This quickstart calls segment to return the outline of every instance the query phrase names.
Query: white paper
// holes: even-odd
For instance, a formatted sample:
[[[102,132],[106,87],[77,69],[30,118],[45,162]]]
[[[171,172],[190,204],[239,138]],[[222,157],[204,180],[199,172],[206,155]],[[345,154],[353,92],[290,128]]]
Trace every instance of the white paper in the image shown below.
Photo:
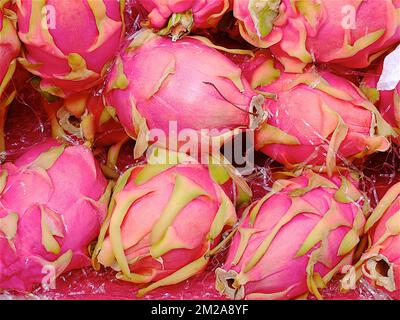
[[[377,85],[377,89],[381,91],[389,90],[394,90],[400,81],[400,44],[395,50],[386,57],[384,61],[383,70],[381,76]]]

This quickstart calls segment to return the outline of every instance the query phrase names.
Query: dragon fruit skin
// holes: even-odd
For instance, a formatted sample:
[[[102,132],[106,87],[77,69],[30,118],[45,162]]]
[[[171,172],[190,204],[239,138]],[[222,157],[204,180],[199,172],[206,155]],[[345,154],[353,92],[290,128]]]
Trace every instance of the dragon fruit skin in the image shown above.
[[[400,292],[400,222],[399,214],[400,210],[400,182],[390,188],[382,198],[373,212],[368,219],[365,225],[365,231],[369,236],[371,244],[369,248],[363,255],[360,260],[355,266],[359,277],[363,274],[376,286],[387,291],[391,292],[395,295],[399,296]]]
[[[0,151],[5,151],[4,128],[8,107],[14,99],[16,92],[11,88],[8,85],[13,76],[16,69],[16,59],[20,50],[20,44],[15,27],[15,23],[13,20],[14,12],[9,9],[9,3],[4,3],[2,8],[0,4]]]
[[[376,88],[383,69],[383,61],[380,62],[370,68],[366,73],[362,81],[360,88],[372,103],[376,104],[382,116],[394,129],[396,133],[400,133],[400,83],[392,90],[384,90],[380,91]],[[397,144],[400,144],[399,138],[398,137],[391,140]]]
[[[300,72],[307,64],[315,61],[321,63],[335,63],[351,68],[364,68],[393,45],[400,41],[400,32],[398,14],[400,6],[400,0],[370,0],[366,1],[348,0],[297,1],[285,0],[272,0],[268,1],[250,0],[234,0],[234,15],[238,19],[242,36],[249,42],[256,46],[265,48],[270,47],[274,54],[283,64],[286,72]],[[264,21],[261,28],[257,28],[258,21]]]
[[[36,146],[13,163],[7,163],[2,166],[1,173],[0,247],[2,254],[0,258],[0,288],[6,290],[14,290],[27,293],[46,276],[42,268],[54,267],[54,275],[58,276],[65,272],[90,265],[87,249],[91,241],[95,240],[106,215],[109,197],[111,192],[103,175],[90,150],[82,146],[65,147],[52,140],[41,145]]]
[[[392,128],[382,117],[376,108],[362,93],[358,88],[349,81],[326,71],[319,72],[312,68],[302,74],[291,74],[283,72],[278,63],[275,68],[270,56],[264,55],[266,61],[257,68],[246,75],[253,86],[258,86],[259,90],[276,95],[275,99],[268,99],[265,105],[269,113],[269,118],[256,133],[255,140],[256,149],[261,151],[275,160],[290,168],[306,164],[327,166],[329,173],[333,171],[336,164],[347,160],[351,161],[358,158],[362,158],[377,151],[386,151],[390,146],[387,136],[396,135]],[[259,54],[258,59],[264,57]]]
[[[144,139],[151,130],[161,130],[169,138],[171,120],[176,122],[176,133],[180,134],[186,128],[194,131],[209,130],[203,134],[215,139],[241,128],[247,128],[253,125],[254,117],[248,113],[258,106],[254,101],[261,98],[258,107],[262,110],[263,98],[252,90],[247,82],[241,75],[241,70],[231,60],[215,49],[201,37],[191,38],[187,37],[182,40],[175,42],[167,38],[160,37],[147,30],[139,34],[135,38],[122,56],[118,58],[107,84],[106,95],[107,105],[115,108],[119,119],[129,136],[137,140],[136,148],[142,152],[146,149],[147,143]],[[167,147],[161,143],[160,147]],[[172,145],[168,148],[174,149]]]
[[[44,96],[42,104],[50,119],[52,126],[53,137],[70,141],[67,137],[67,133],[87,142],[91,145],[102,146],[109,146],[118,143],[127,138],[126,133],[116,117],[114,109],[110,110],[105,106],[103,97],[96,92],[92,92],[88,95],[86,93],[75,95],[74,98],[65,100],[59,99],[49,102]]]
[[[212,179],[209,170],[190,159],[185,155],[179,154],[176,164],[158,164],[150,160],[148,164],[130,169],[117,182],[112,200],[108,218],[103,226],[98,242],[93,254],[95,268],[99,267],[97,261],[102,265],[118,271],[117,278],[135,283],[149,285],[138,292],[139,297],[159,287],[179,283],[194,275],[202,272],[207,266],[210,252],[220,240],[222,232],[235,224],[237,219],[234,206],[218,184]]]
[[[19,36],[24,45],[24,57],[19,59],[22,65],[32,73],[42,79],[40,86],[43,91],[59,97],[65,98],[82,91],[90,89],[100,82],[102,77],[111,63],[119,48],[124,31],[122,18],[123,2],[118,0],[82,1],[69,2],[53,0],[34,1],[30,0],[21,0],[18,9]],[[48,29],[42,27],[43,11],[47,5],[49,9]]]
[[[381,91],[380,94],[379,109],[384,119],[393,127],[397,134],[400,134],[400,82],[395,89],[390,91]],[[398,145],[400,145],[400,141],[398,137],[392,140],[394,142]]]
[[[169,29],[167,25],[171,18],[176,24],[177,20],[181,20],[181,24],[183,24],[184,32],[190,32],[191,29],[204,29],[215,28],[223,16],[229,9],[231,7],[230,0],[191,0],[187,1],[175,0],[140,0],[139,3],[149,13],[148,18],[152,27],[156,29],[162,29],[165,27]],[[184,19],[184,18],[186,13],[188,18]]]
[[[246,0],[242,1],[238,0],[233,0],[233,11],[234,17],[238,20],[239,30],[242,37],[251,44],[257,47],[264,48],[270,47],[272,45],[279,42],[282,38],[282,30],[276,27],[274,28],[272,24],[267,21],[268,16],[277,18],[280,11],[282,14],[286,7],[286,0],[281,5],[280,1],[258,1]],[[255,8],[259,7],[261,8],[266,8],[265,23],[259,23],[259,21],[254,14],[254,19],[250,9],[252,5]],[[267,8],[272,8],[269,11]]]
[[[400,82],[395,89],[391,91],[381,91],[380,93],[379,110],[381,111],[382,115],[388,122],[390,124],[395,128],[396,132],[400,132],[400,118],[399,114],[400,108]],[[398,139],[396,143],[399,143]]]
[[[13,75],[16,67],[16,57],[18,56],[20,48],[20,44],[14,24],[12,20],[7,17],[6,13],[11,13],[12,11],[6,9],[0,8],[0,99],[4,99],[3,94],[7,87],[7,86]]]
[[[353,254],[363,230],[365,219],[361,203],[362,195],[357,189],[355,180],[349,177],[336,175],[330,180],[324,176],[306,170],[302,175],[289,180],[283,179],[275,182],[270,193],[249,207],[234,237],[224,266],[216,270],[216,289],[231,299],[266,299],[270,300],[291,299],[310,293],[321,299],[318,289],[323,288],[341,268],[352,261]]]

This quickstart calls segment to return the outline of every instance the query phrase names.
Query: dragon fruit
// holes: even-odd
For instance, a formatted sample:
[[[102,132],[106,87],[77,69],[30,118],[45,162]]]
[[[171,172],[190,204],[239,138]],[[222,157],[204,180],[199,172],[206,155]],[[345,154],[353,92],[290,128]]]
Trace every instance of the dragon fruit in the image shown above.
[[[372,103],[376,104],[383,117],[394,129],[398,135],[400,132],[400,83],[392,90],[384,90],[380,91],[376,88],[380,77],[382,73],[383,65],[383,61],[381,61],[370,69],[369,69],[362,81],[360,88],[369,99]],[[392,140],[392,141],[400,145],[400,139],[398,137]]]
[[[0,8],[0,75],[0,98],[2,98],[5,91],[15,71],[16,67],[16,57],[18,56],[20,48],[20,44],[15,27],[15,20],[14,22],[15,16],[14,12],[6,8]]]
[[[80,103],[74,104],[71,99],[48,99],[47,95],[42,96],[42,105],[46,112],[50,121],[52,128],[52,134],[54,138],[70,142],[78,139],[91,146],[108,146],[119,143],[123,140],[127,140],[127,136],[123,128],[116,117],[115,113],[115,109],[110,109],[105,106],[102,96],[95,92],[88,95],[86,94],[79,95],[78,99],[82,99],[83,104]]]
[[[329,175],[334,171],[337,164],[362,158],[377,151],[386,151],[390,146],[387,136],[396,135],[392,128],[382,117],[376,108],[362,93],[356,86],[349,81],[326,71],[319,72],[312,68],[302,74],[289,74],[281,71],[278,64],[275,68],[272,60],[268,60],[267,54],[266,61],[248,75],[252,84],[262,91],[275,94],[277,98],[268,100],[266,104],[269,114],[268,120],[256,131],[255,142],[256,149],[261,151],[275,160],[290,168],[306,165],[326,165]]]
[[[400,182],[390,188],[383,197],[365,224],[365,231],[368,235],[371,243],[369,248],[362,256],[360,260],[352,267],[349,266],[347,274],[342,282],[343,289],[353,289],[357,280],[363,275],[369,279],[375,285],[388,291],[398,295],[400,292],[400,228]]]
[[[64,98],[89,89],[99,83],[112,62],[119,48],[124,31],[123,18],[124,1],[112,0],[89,1],[91,0],[76,1],[40,0],[42,1],[22,0],[17,2],[18,6],[18,14],[19,36],[24,45],[24,56],[19,60],[26,69],[42,79],[40,85],[41,90],[52,95]]]
[[[157,288],[181,282],[205,269],[214,250],[218,250],[218,244],[225,229],[233,226],[237,220],[234,206],[218,184],[213,179],[210,171],[185,154],[180,154],[155,148],[147,165],[134,167],[121,176],[115,187],[106,221],[103,226],[96,246],[93,253],[94,266],[98,269],[102,265],[118,271],[117,278],[134,283],[148,285],[137,292],[139,297]]]
[[[148,17],[151,27],[157,29],[161,29],[160,34],[163,35],[169,34],[176,40],[189,33],[194,29],[204,29],[215,28],[223,16],[231,7],[230,0],[191,0],[187,1],[175,0],[140,0],[138,1],[149,14]]]
[[[90,243],[95,240],[106,215],[111,191],[111,187],[103,176],[90,150],[82,146],[67,147],[54,141],[49,141],[43,144],[36,146],[13,163],[6,163],[1,167],[0,252],[0,289],[26,292],[32,290],[35,285],[41,283],[46,276],[55,277],[70,270],[91,265],[87,249]],[[49,281],[55,280],[49,277]]]
[[[107,106],[115,108],[119,119],[130,137],[136,139],[135,156],[140,156],[146,149],[150,139],[156,140],[153,135],[161,132],[166,141],[157,140],[159,146],[175,150],[186,141],[188,132],[199,136],[198,142],[211,140],[210,146],[222,140],[221,137],[231,136],[243,128],[256,127],[262,119],[264,98],[253,91],[247,82],[241,75],[241,69],[216,49],[207,39],[200,37],[186,37],[182,40],[174,42],[170,39],[158,36],[147,29],[138,33],[129,46],[117,60],[110,77],[106,90]],[[233,52],[251,54],[247,51],[233,50]],[[180,137],[185,133],[185,138]]]
[[[388,123],[392,125],[397,134],[400,134],[400,82],[394,90],[386,91],[380,91],[379,109],[383,117]],[[400,141],[398,138],[393,140],[400,146]]]
[[[400,0],[370,0],[366,1],[350,0],[312,0],[308,1],[298,0],[234,0],[234,15],[239,21],[239,26],[242,37],[255,46],[264,48],[269,47],[285,67],[286,72],[301,72],[306,65],[315,61],[322,63],[333,63],[352,68],[364,68],[393,45],[400,41],[400,23],[398,17],[398,11],[400,7]]]
[[[20,44],[15,27],[15,22],[16,20],[15,13],[8,8],[9,6],[8,2],[3,1],[0,5],[0,151],[5,151],[4,132],[4,126],[8,107],[14,98],[16,93],[15,91],[9,92],[7,91],[8,85],[16,69],[16,59],[20,50]]]
[[[319,289],[324,288],[336,273],[340,272],[342,267],[352,262],[353,254],[362,234],[365,221],[363,204],[364,196],[358,189],[356,179],[349,174],[337,175],[330,179],[308,170],[296,177],[287,180],[284,176],[273,184],[272,191],[260,200],[254,203],[247,209],[234,237],[225,264],[216,270],[216,289],[231,299],[294,299],[310,292],[321,300]]]

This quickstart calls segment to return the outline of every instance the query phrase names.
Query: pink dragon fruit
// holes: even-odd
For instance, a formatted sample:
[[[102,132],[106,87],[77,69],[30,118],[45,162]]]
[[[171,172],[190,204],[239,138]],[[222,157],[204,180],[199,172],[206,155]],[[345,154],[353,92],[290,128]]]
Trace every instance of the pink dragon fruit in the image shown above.
[[[7,92],[8,85],[16,69],[16,59],[20,50],[20,44],[15,27],[15,22],[16,20],[15,13],[8,8],[9,6],[8,2],[3,1],[0,5],[0,151],[5,151],[4,132],[4,125],[8,108],[8,107],[14,98],[16,93],[15,91]]]
[[[264,98],[253,91],[247,82],[241,75],[241,69],[215,48],[207,39],[200,37],[191,37],[175,42],[167,38],[157,36],[149,30],[139,32],[129,46],[117,60],[108,83],[106,94],[107,105],[116,109],[120,121],[130,136],[136,140],[135,156],[139,156],[147,149],[149,132],[157,133],[161,131],[167,141],[157,141],[159,146],[176,150],[182,139],[181,135],[188,132],[198,134],[203,140],[222,141],[221,136],[231,136],[242,128],[257,127],[262,118]],[[233,51],[249,54],[249,51]]]
[[[15,71],[16,67],[16,57],[18,56],[20,45],[15,27],[15,21],[12,20],[16,18],[14,12],[6,8],[0,7],[0,99],[3,95],[5,90]]]
[[[204,29],[215,28],[223,16],[231,7],[230,0],[191,0],[187,1],[177,0],[139,0],[138,1],[148,13],[149,12],[148,18],[151,26],[156,29],[162,29],[159,34],[164,35],[169,34],[176,40],[180,38],[184,35],[190,33],[192,29]]]
[[[17,2],[18,6],[18,14],[19,36],[24,45],[24,57],[20,59],[21,64],[32,73],[42,79],[40,86],[43,91],[59,97],[65,98],[79,92],[89,89],[98,84],[110,65],[118,50],[123,34],[123,15],[124,1],[112,0],[85,1],[31,0],[22,0]]]
[[[326,176],[317,174],[311,171],[307,171],[295,178],[277,180],[272,187],[272,191],[259,201],[254,203],[247,209],[234,237],[224,267],[216,270],[216,289],[231,299],[291,299],[302,296],[310,292],[321,300],[319,289],[324,288],[334,275],[341,271],[342,267],[352,262],[353,256],[365,223],[364,211],[362,205],[364,197],[357,187],[357,183],[351,175],[335,176],[330,180]]]
[[[393,127],[398,135],[400,132],[400,83],[392,90],[384,90],[380,91],[376,88],[380,77],[382,73],[383,65],[383,61],[380,62],[368,70],[361,84],[360,88],[369,99],[372,103],[376,104],[384,119]],[[400,144],[398,136],[396,139],[392,139],[395,143]]]
[[[389,189],[380,201],[375,209],[365,224],[365,231],[369,236],[371,244],[369,248],[363,255],[358,263],[354,267],[350,268],[342,285],[344,289],[353,289],[357,279],[364,275],[375,285],[395,294],[400,294],[400,183],[397,183]]]
[[[90,145],[96,144],[99,137],[102,141],[102,146],[118,143],[122,140],[128,140],[126,133],[116,117],[115,113],[115,109],[110,110],[104,105],[103,96],[93,91],[91,94],[78,94],[73,97],[66,100],[56,98],[46,95],[42,95],[42,105],[47,114],[51,124],[53,137],[59,140],[69,141],[76,139],[83,141]],[[36,87],[38,83],[36,78],[30,82]]]
[[[400,23],[398,17],[400,0],[369,0],[365,1],[351,0],[312,0],[308,1],[298,0],[234,0],[234,15],[239,21],[239,26],[242,37],[255,46],[264,48],[269,47],[285,67],[286,72],[301,72],[306,65],[315,61],[322,63],[335,63],[352,68],[364,68],[393,45],[400,41]]]
[[[70,270],[90,265],[87,249],[91,241],[95,240],[106,215],[108,203],[111,193],[111,187],[103,176],[90,150],[82,146],[64,147],[53,140],[41,145],[36,146],[13,163],[6,163],[1,168],[0,253],[0,289],[26,292],[32,290],[33,286],[41,283],[46,276],[55,277]]]
[[[154,289],[182,282],[192,276],[201,272],[206,268],[213,250],[217,250],[215,246],[219,243],[221,236],[225,229],[233,226],[237,220],[234,206],[218,184],[212,179],[209,170],[184,154],[179,154],[156,148],[147,165],[135,167],[127,171],[118,181],[112,198],[108,216],[100,234],[97,245],[93,254],[94,264],[97,269],[100,264],[118,271],[117,278],[127,281],[148,286],[139,290],[138,296],[142,296]]]
[[[379,109],[383,117],[388,123],[392,125],[397,134],[400,134],[400,82],[395,89],[390,91],[380,91]],[[393,140],[400,145],[400,141],[398,138]]]
[[[281,71],[279,65],[275,69],[273,60],[269,60],[267,55],[264,63],[247,75],[253,86],[257,86],[262,91],[275,94],[277,98],[268,100],[266,106],[270,116],[256,133],[254,147],[289,168],[306,165],[326,165],[329,175],[333,172],[337,163],[341,163],[364,157],[377,151],[386,151],[391,146],[386,136],[397,135],[371,102],[367,100],[358,88],[349,81],[345,79],[325,71],[318,72],[313,68],[302,74],[289,74]]]

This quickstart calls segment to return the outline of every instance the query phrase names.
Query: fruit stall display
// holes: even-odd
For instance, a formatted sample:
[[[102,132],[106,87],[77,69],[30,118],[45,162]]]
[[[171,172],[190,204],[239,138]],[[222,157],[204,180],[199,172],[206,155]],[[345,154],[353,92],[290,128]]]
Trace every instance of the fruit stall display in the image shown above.
[[[387,300],[400,298],[400,143],[400,0],[81,0],[0,0],[0,266],[0,299],[228,299],[237,300],[340,299]],[[248,170],[226,161],[227,141],[243,141],[250,135],[251,147],[242,153],[254,153],[254,165]],[[173,140],[182,132],[189,133],[202,154],[189,154],[183,142]],[[165,140],[154,138],[154,133],[163,133]]]

